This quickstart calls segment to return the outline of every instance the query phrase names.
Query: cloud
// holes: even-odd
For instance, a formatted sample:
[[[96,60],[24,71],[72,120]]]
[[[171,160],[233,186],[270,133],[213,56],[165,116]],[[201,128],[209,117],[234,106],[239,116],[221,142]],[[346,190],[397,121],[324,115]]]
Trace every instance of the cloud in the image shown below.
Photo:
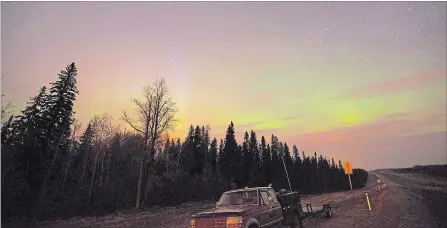
[[[366,85],[352,90],[343,96],[346,97],[359,97],[374,96],[378,96],[386,94],[390,94],[399,93],[423,87],[428,85],[428,84],[436,82],[446,77],[446,72],[428,72],[428,73],[413,75],[414,76],[403,77],[395,79],[372,84]]]
[[[297,134],[286,137],[281,140],[296,144],[300,150],[304,150],[307,154],[311,151],[315,151],[329,157],[333,157],[337,159],[352,161],[355,167],[360,167],[369,169],[389,167],[401,167],[410,166],[418,164],[433,164],[440,161],[445,160],[446,146],[446,129],[447,119],[445,111],[439,111],[434,107],[435,113],[430,114],[419,112],[398,113],[381,117],[373,122],[350,127],[346,127],[325,131],[302,134]]]
[[[409,135],[423,134],[431,132],[444,131],[446,130],[446,118],[445,113],[436,113],[427,115],[422,113],[413,112],[411,113],[398,113],[385,116],[382,117],[373,122],[347,127],[340,128],[327,131],[308,133],[296,135],[295,137],[301,141],[308,141],[314,143],[324,143],[337,142],[361,139],[366,139],[386,137],[404,136]]]
[[[277,122],[288,121],[296,119],[301,117],[301,115],[293,115],[291,116],[287,116],[278,118],[275,120],[268,120],[258,121],[250,123],[242,124],[237,124],[237,123],[233,121],[234,124],[236,129],[255,129],[260,127],[262,128],[257,130],[263,130],[265,129],[261,127],[262,125],[271,124]],[[212,128],[217,129],[224,129],[226,130],[229,125],[229,122],[228,124],[224,124],[213,126],[212,127]],[[283,129],[280,127],[268,127],[268,129],[273,129],[271,130],[278,129]]]
[[[282,120],[292,120],[297,119],[303,116],[299,115],[292,115],[294,116],[290,116],[279,118]]]
[[[238,125],[237,127],[243,129],[248,129],[253,128],[260,125],[265,124],[271,123],[274,121],[267,120],[265,121],[259,121],[251,123]]]

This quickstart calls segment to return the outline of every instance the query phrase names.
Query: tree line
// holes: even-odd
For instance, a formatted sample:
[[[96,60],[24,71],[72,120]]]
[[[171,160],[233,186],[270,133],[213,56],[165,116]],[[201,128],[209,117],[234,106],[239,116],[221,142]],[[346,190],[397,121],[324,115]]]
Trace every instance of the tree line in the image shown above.
[[[275,189],[290,188],[285,172],[287,168],[292,189],[308,194],[312,193],[348,190],[349,185],[340,160],[329,159],[315,152],[308,157],[294,145],[290,148],[288,144],[279,140],[277,136],[260,137],[253,131],[245,132],[243,142],[237,143],[233,121],[229,125],[224,139],[212,138],[210,126],[191,126],[185,139],[168,137],[176,125],[176,105],[170,96],[166,81],[161,78],[143,88],[143,99],[133,99],[136,108],[133,114],[123,112],[121,117],[128,125],[131,130],[121,130],[113,124],[113,118],[106,114],[93,116],[83,133],[79,132],[81,124],[74,118],[73,105],[79,92],[77,88],[77,67],[72,63],[58,74],[58,79],[49,87],[42,87],[19,115],[10,117],[1,127],[2,159],[2,221],[28,219],[35,221],[43,219],[102,214],[118,210],[135,208],[140,209],[158,205],[174,205],[187,201],[218,199],[221,193],[230,189],[232,183],[237,183],[239,187],[266,186],[271,183]],[[367,171],[355,168],[352,177],[354,189],[363,187],[367,179]]]

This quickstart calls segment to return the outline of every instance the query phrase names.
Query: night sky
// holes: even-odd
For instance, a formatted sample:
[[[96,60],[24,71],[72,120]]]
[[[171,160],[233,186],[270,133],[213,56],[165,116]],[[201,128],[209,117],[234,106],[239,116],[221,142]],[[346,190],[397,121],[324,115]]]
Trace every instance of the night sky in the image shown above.
[[[447,163],[446,136],[446,51],[446,2],[109,2],[1,2],[1,72],[8,74],[1,82],[2,93],[6,94],[3,100],[14,103],[17,111],[22,110],[29,98],[36,95],[39,88],[55,80],[60,70],[74,61],[79,69],[78,86],[80,93],[75,104],[76,116],[85,126],[94,114],[109,113],[124,129],[125,125],[120,119],[122,110],[131,111],[134,107],[129,99],[141,96],[141,87],[152,82],[158,77],[166,77],[173,98],[178,103],[180,124],[171,135],[184,139],[189,124],[210,125],[213,136],[222,138],[230,121],[234,121],[239,143],[245,130],[255,130],[259,137],[264,134],[269,140],[272,133],[290,145],[295,144],[309,156],[315,151],[324,156],[350,160],[354,166],[368,169],[411,166],[417,164]]]

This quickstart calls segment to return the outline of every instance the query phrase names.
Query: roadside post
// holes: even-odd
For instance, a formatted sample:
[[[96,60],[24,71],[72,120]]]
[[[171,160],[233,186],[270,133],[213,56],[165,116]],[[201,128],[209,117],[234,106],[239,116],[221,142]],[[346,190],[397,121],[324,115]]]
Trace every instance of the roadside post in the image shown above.
[[[371,207],[368,194],[367,191],[365,194],[368,206],[368,208],[371,212]]]
[[[343,168],[345,172],[345,174],[349,175],[348,176],[350,187],[351,191],[353,190],[350,176],[353,172],[352,171],[352,164],[349,162],[344,162],[343,164]]]

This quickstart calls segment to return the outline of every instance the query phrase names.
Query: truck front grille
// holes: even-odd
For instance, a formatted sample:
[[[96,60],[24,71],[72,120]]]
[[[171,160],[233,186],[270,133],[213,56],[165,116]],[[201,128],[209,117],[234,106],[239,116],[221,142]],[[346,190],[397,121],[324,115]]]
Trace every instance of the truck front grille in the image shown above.
[[[197,218],[196,221],[196,227],[199,228],[226,228],[226,221],[227,217],[219,217],[215,218],[211,217],[212,218]]]

